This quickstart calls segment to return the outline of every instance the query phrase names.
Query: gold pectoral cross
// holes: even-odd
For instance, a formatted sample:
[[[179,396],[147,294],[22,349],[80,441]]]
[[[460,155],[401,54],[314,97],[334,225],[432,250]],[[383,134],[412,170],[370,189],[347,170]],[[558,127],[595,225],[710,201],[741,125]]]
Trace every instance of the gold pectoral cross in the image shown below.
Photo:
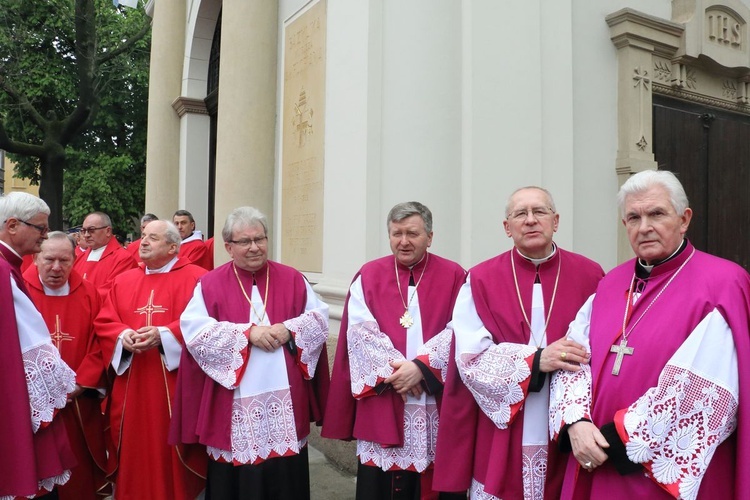
[[[399,320],[400,324],[405,328],[407,329],[411,327],[413,325],[414,321],[408,310],[404,312],[404,313]]]
[[[59,315],[56,315],[55,325],[56,327],[54,332],[51,332],[50,336],[58,350],[59,351],[61,347],[61,343],[64,341],[72,341],[73,337],[68,333],[62,332],[61,328],[61,324],[60,320]]]
[[[615,361],[612,372],[613,375],[619,375],[620,370],[624,355],[632,355],[634,351],[634,347],[627,347],[627,339],[623,338],[618,345],[612,345],[610,351],[611,352],[617,353]]]
[[[163,307],[159,305],[154,305],[153,301],[154,299],[154,290],[152,290],[148,301],[146,305],[135,310],[136,313],[141,314],[145,314],[147,317],[147,326],[153,326],[152,322],[152,318],[153,314],[160,313],[165,313],[168,309]]]

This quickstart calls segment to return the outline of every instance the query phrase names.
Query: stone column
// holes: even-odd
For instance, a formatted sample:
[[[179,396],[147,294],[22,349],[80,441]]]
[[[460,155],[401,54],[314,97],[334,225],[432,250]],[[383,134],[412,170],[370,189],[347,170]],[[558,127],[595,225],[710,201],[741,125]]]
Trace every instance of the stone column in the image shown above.
[[[648,169],[657,169],[652,147],[652,90],[654,74],[654,55],[670,59],[679,48],[684,27],[680,24],[650,16],[632,9],[626,8],[607,16],[606,21],[610,29],[611,39],[617,49],[618,67],[618,145],[616,169],[620,186],[633,174]],[[625,232],[621,225],[618,235],[618,262],[632,258],[632,251]]]
[[[236,207],[246,205],[254,206],[267,215],[270,230],[273,226],[277,84],[278,0],[225,0],[223,4],[217,138],[217,156],[215,222],[215,234],[218,238],[217,247],[221,246],[221,229],[229,212]],[[226,252],[217,252],[217,266],[227,261]]]
[[[159,0],[154,2],[149,87],[146,183],[145,210],[156,214],[161,218],[171,219],[172,213],[178,208],[179,178],[180,119],[172,106],[173,101],[180,96],[184,55],[186,19],[186,3],[182,0]]]

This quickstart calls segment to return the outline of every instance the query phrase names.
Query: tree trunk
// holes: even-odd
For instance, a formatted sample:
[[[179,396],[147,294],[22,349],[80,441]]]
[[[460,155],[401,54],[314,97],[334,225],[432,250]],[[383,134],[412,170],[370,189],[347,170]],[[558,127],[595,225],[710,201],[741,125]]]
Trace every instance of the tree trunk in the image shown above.
[[[50,209],[49,226],[52,230],[63,230],[63,191],[64,167],[66,160],[66,156],[64,152],[62,153],[51,153],[41,158],[39,191],[40,197],[48,204]]]

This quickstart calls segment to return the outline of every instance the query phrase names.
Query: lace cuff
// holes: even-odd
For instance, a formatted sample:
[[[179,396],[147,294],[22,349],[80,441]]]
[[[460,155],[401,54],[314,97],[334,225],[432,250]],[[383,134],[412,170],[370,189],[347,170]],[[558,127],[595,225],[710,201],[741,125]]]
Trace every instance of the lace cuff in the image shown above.
[[[418,358],[426,364],[433,372],[438,377],[440,382],[444,384],[447,377],[448,364],[450,355],[450,349],[453,333],[451,329],[446,328],[423,344],[417,351]]]
[[[549,430],[551,439],[557,439],[563,427],[584,419],[590,420],[591,373],[589,364],[583,364],[580,371],[574,372],[559,370],[552,376],[550,387]]]
[[[381,331],[375,322],[368,321],[358,324],[350,325],[347,334],[347,346],[350,366],[351,386],[352,395],[358,399],[375,393],[371,390],[394,372],[389,363],[393,361],[402,361],[406,358],[394,347],[390,339]]]
[[[293,333],[294,341],[298,349],[298,363],[304,374],[306,379],[312,379],[315,374],[320,355],[326,343],[329,331],[328,327],[328,323],[325,317],[319,313],[314,311],[309,311],[296,318],[288,320],[283,323],[288,330]]]
[[[531,374],[530,363],[536,351],[534,346],[509,343],[494,344],[480,354],[463,353],[456,359],[459,372],[464,383],[472,393],[478,405],[499,429],[506,429],[520,407],[526,396],[526,389],[523,385],[524,381],[528,386],[528,380]]]
[[[207,375],[227,389],[234,389],[241,377],[249,355],[247,332],[251,324],[238,324],[227,322],[217,322],[201,332],[185,345],[201,368]]]
[[[23,360],[29,398],[33,433],[37,431],[40,427],[52,421],[56,410],[64,408],[67,402],[67,395],[75,390],[75,373],[62,360],[57,349],[52,344],[44,343],[23,353]]]

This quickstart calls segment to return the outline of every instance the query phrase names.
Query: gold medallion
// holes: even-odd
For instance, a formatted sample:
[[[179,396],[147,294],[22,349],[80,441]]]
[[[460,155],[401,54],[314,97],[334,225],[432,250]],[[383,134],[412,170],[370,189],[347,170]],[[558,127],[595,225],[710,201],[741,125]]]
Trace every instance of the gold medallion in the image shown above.
[[[405,328],[409,328],[413,325],[414,321],[408,311],[405,311],[403,315],[401,317],[399,321],[401,325]]]

